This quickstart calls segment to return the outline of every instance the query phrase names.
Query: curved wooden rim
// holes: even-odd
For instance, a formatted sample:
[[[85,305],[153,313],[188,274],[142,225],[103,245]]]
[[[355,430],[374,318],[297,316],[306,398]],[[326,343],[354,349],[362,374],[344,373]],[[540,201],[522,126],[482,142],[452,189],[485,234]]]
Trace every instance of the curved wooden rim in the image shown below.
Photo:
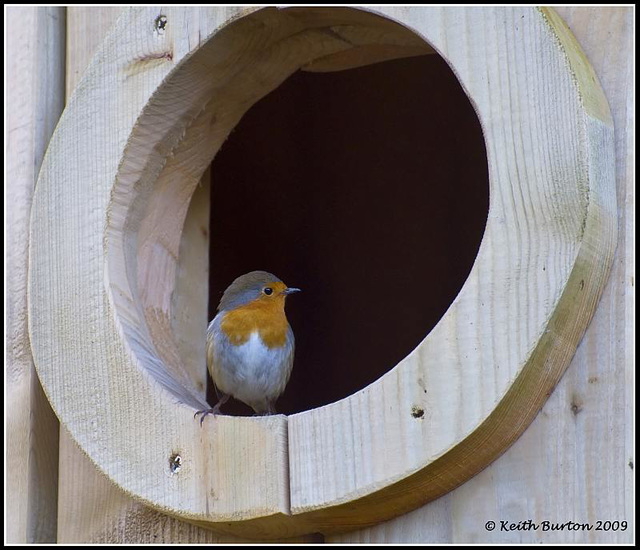
[[[449,491],[482,469],[503,452],[533,419],[569,363],[598,301],[613,257],[616,229],[612,124],[605,98],[574,38],[551,9],[379,8],[372,10],[313,8],[226,10],[214,8],[201,12],[201,41],[195,46],[185,31],[195,8],[167,8],[168,32],[159,36],[149,24],[157,15],[152,7],[127,11],[105,41],[67,107],[45,158],[34,200],[31,231],[30,326],[35,361],[44,388],[62,422],[99,469],[130,494],[163,511],[225,531],[266,537],[303,532],[344,530],[394,517]],[[345,400],[289,417],[252,419],[220,417],[200,428],[191,416],[203,403],[202,390],[184,370],[168,323],[180,236],[191,194],[221,143],[247,109],[301,66],[314,70],[349,66],[420,50],[419,33],[449,62],[473,102],[485,131],[491,180],[491,205],[487,227],[476,263],[463,289],[439,324],[412,353],[384,377]],[[176,476],[168,471],[167,458],[180,452],[184,466]],[[485,63],[494,54],[503,64]]]

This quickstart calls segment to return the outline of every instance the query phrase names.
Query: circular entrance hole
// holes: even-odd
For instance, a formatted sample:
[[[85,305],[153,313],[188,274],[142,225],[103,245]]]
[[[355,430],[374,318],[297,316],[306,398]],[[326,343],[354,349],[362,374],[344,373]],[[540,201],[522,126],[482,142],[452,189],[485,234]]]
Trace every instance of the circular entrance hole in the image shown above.
[[[107,241],[108,284],[116,320],[135,362],[181,402],[198,410],[204,408],[204,337],[206,325],[177,299],[185,288],[178,285],[183,244],[190,250],[188,208],[200,179],[213,160],[210,232],[211,245],[210,320],[224,288],[238,275],[257,269],[269,270],[304,292],[289,299],[288,316],[296,336],[296,360],[290,382],[276,409],[286,414],[309,409],[350,395],[379,378],[413,350],[436,324],[462,287],[478,250],[488,212],[488,180],[486,154],[480,124],[469,101],[448,65],[416,34],[384,17],[352,8],[263,8],[232,21],[180,62],[150,97],[127,142],[110,199]],[[208,285],[188,279],[191,304],[202,302]],[[237,402],[224,408],[225,413],[252,414]],[[209,403],[216,402],[210,386]]]
[[[436,54],[392,60],[348,70],[322,73],[299,71],[248,110],[217,155],[211,167],[209,319],[214,317],[222,292],[236,276],[257,269],[269,271],[304,291],[287,300],[287,315],[296,337],[295,362],[290,382],[276,406],[279,413],[291,414],[317,407],[354,394],[391,369],[418,345],[441,318],[464,284],[477,254],[487,220],[489,197],[487,158],[481,127],[470,101],[446,62]],[[226,414],[253,414],[251,409],[238,401],[224,405]],[[209,402],[217,402],[210,386]]]

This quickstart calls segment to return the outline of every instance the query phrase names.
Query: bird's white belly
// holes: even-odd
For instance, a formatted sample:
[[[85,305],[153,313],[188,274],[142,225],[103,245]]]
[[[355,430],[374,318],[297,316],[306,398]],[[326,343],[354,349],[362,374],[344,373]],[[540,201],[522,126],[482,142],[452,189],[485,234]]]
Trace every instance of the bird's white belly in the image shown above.
[[[217,341],[214,380],[217,386],[223,391],[248,404],[255,404],[275,400],[283,391],[289,376],[291,364],[290,350],[288,346],[269,348],[264,343],[256,330],[244,344],[237,346],[230,343],[223,335],[219,333],[220,342]]]

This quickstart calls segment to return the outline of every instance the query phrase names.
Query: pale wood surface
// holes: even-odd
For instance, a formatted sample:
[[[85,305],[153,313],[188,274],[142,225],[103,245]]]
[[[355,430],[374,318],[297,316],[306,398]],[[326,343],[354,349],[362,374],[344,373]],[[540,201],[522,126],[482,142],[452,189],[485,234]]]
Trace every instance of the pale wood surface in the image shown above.
[[[184,224],[177,263],[175,290],[171,298],[171,331],[174,336],[178,353],[198,391],[205,397],[207,376],[205,352],[206,330],[208,323],[209,240],[210,195],[211,185],[210,170],[207,170],[193,194]]]
[[[241,542],[237,538],[218,534],[153,510],[131,498],[106,478],[72,440],[67,431],[63,429],[60,435],[60,497],[61,509],[58,536],[59,543],[194,543]],[[177,316],[182,316],[184,322],[175,322],[174,326],[183,356],[191,358],[188,365],[194,380],[199,380],[203,394],[206,386],[206,367],[204,363],[204,333],[206,329],[207,291],[197,293],[203,282],[206,287],[208,268],[209,178],[205,177],[192,202],[192,207],[186,221],[184,246],[181,250],[177,286],[184,289],[174,307]],[[90,59],[106,33],[121,12],[121,8],[69,7],[68,50],[67,92],[70,96]],[[197,333],[193,324],[198,322],[203,323],[201,343],[194,337]],[[194,287],[193,277],[199,283],[199,287]]]
[[[243,542],[240,538],[217,533],[156,511],[131,498],[104,476],[63,429],[60,435],[60,514],[58,530],[58,543],[202,543]],[[177,344],[192,379],[203,395],[206,387],[206,366],[204,362],[204,336],[207,321],[208,243],[210,176],[206,173],[194,194],[186,218],[176,274],[178,291],[173,298],[171,320]],[[120,13],[122,8],[69,7],[67,93],[69,97],[97,47]],[[287,539],[286,542],[305,542],[317,539],[313,535]]]
[[[164,407],[158,407],[154,397],[145,397],[144,390],[135,396],[142,408],[138,411],[124,410],[126,418],[120,417],[112,426],[125,440],[123,449],[131,447],[131,434],[121,426],[142,426],[142,433],[133,436],[136,444],[143,440],[143,447],[154,450],[155,464],[142,461],[141,455],[132,457],[138,464],[139,472],[131,472],[135,478],[142,482],[143,472],[159,468],[160,478],[167,487],[159,486],[151,489],[170,498],[176,498],[178,494],[173,487],[185,481],[192,484],[194,490],[201,493],[202,499],[209,501],[213,509],[217,511],[220,495],[211,491],[211,487],[223,492],[226,505],[234,506],[235,500],[245,498],[245,493],[235,489],[242,485],[240,481],[251,477],[251,470],[273,485],[275,494],[253,491],[253,497],[260,513],[268,513],[271,506],[283,506],[286,495],[285,462],[277,457],[286,447],[286,429],[281,418],[271,418],[267,423],[246,419],[242,427],[235,423],[209,420],[202,429],[194,419],[192,409],[183,410],[184,424],[168,430],[162,419],[171,417],[168,411],[175,410],[174,400],[166,400]],[[93,392],[95,399],[91,406],[96,410],[120,394],[124,394],[131,389],[127,375],[117,371],[117,367],[126,362],[120,350],[113,374],[114,388],[105,392]],[[69,152],[69,159],[81,157],[93,166],[83,178],[85,182],[93,180],[95,176],[104,174],[99,165],[101,158],[101,151],[95,151],[90,154],[79,152]],[[151,9],[136,9],[141,25],[152,43],[157,39],[154,33],[153,22],[157,14]],[[112,124],[113,111],[108,109],[102,99],[113,97],[113,88],[108,86],[94,90],[102,97],[93,105],[104,109],[109,119],[106,124]],[[172,476],[169,472],[169,459],[176,452],[180,452],[184,462],[181,472]],[[85,265],[80,272],[68,277],[69,288],[78,285],[87,271],[92,269],[90,265]],[[144,423],[150,413],[158,419],[160,432],[151,434]],[[81,420],[82,431],[100,436],[103,431],[90,421]],[[188,42],[172,45],[174,54],[177,58],[179,49],[184,56],[189,50]],[[76,399],[72,398],[64,403],[72,414],[88,412],[78,410]],[[100,316],[104,304],[96,309],[86,306],[83,313],[93,318],[96,313]],[[91,146],[79,138],[64,144],[72,148]],[[232,458],[235,448],[229,441],[233,441],[244,450],[242,459]],[[160,448],[156,445],[167,434],[174,440],[167,448]],[[179,442],[184,439],[191,440],[199,447],[196,453],[189,449]],[[215,459],[210,469],[194,477],[194,467],[199,468]],[[269,464],[263,464],[262,451],[275,458]],[[93,252],[89,253],[90,260],[101,247],[88,244]],[[211,452],[216,449],[228,449],[232,456]],[[227,13],[224,9],[214,11],[223,21]],[[219,482],[204,481],[200,476],[219,478]],[[137,42],[130,45],[131,53],[138,54]],[[179,27],[179,17],[170,17],[171,23]],[[82,126],[88,123],[82,116],[75,120]],[[214,433],[201,443],[205,430]],[[215,26],[216,17],[203,19]],[[118,139],[113,135],[107,145],[112,146]],[[264,488],[264,483],[255,483],[248,486],[249,491],[255,485]],[[100,58],[94,59],[95,67],[100,67]],[[65,524],[72,527],[72,518],[67,518]],[[69,375],[68,371],[60,371],[57,376]],[[71,201],[82,200],[79,196],[74,194]],[[100,354],[109,355],[109,351],[98,350]],[[53,233],[57,227],[55,223],[50,224]],[[49,357],[43,359],[42,364],[53,359]],[[71,493],[65,497],[71,500],[75,495]],[[118,337],[114,334],[110,341],[117,341]],[[192,46],[196,45],[199,32],[195,32],[196,41]],[[109,417],[102,412],[98,418]],[[191,39],[192,35],[186,34],[185,39]],[[91,371],[98,376],[104,373]],[[70,380],[71,387],[78,385]],[[141,46],[153,48],[153,44]],[[191,13],[193,17],[197,20],[197,14]],[[252,460],[252,453],[258,456]],[[224,514],[224,509],[216,513]],[[86,319],[89,324],[95,321]],[[67,345],[66,350],[74,349]],[[90,112],[84,116],[92,117]],[[130,71],[128,65],[124,71]],[[133,72],[128,78],[133,78]]]
[[[5,468],[6,476],[6,541],[12,543],[37,542],[54,542],[56,538],[58,448],[57,444],[58,422],[43,392],[34,369],[28,332],[27,309],[27,283],[30,210],[36,180],[47,144],[64,105],[64,44],[65,8],[8,7],[5,13],[7,18],[6,83],[6,160],[5,205],[7,238],[6,243],[6,373],[5,400],[6,444]]]
[[[71,7],[67,9],[66,89],[67,99],[71,95],[93,55],[95,50],[117,18],[122,13],[123,7]]]
[[[350,49],[325,56],[314,60],[300,69],[311,72],[326,72],[343,70],[362,66],[387,60],[435,53],[432,48],[417,36],[408,34],[402,29],[382,29],[378,27],[366,27],[350,25],[339,25],[331,27],[331,31],[354,46]]]
[[[456,487],[498,457],[531,422],[568,365],[594,309],[611,265],[616,232],[616,219],[613,168],[613,131],[606,101],[574,40],[553,12],[528,8],[375,8],[379,12],[405,23],[423,35],[449,62],[473,102],[484,130],[489,165],[491,202],[485,234],[475,264],[464,287],[440,322],[416,349],[383,378],[347,399],[289,417],[289,431],[292,512],[329,530],[373,522],[384,513],[401,514]],[[425,412],[416,419],[411,412],[417,407]]]
[[[361,21],[364,26],[389,25],[384,19],[348,10],[261,10],[222,30],[156,90],[171,68],[239,10],[222,8],[166,9],[169,25],[161,34],[152,28],[158,10],[135,7],[102,45],[83,79],[82,94],[73,97],[63,130],[54,137],[56,156],[65,162],[44,172],[34,204],[34,220],[48,220],[49,236],[33,242],[30,292],[42,323],[35,325],[38,367],[64,423],[113,480],[158,508],[196,520],[216,520],[218,529],[251,529],[255,537],[307,531],[312,525],[328,531],[366,524],[402,512],[457,485],[488,463],[525,428],[566,366],[594,306],[607,273],[615,229],[608,156],[613,150],[613,135],[604,106],[582,66],[568,66],[562,50],[572,46],[539,11],[528,9],[381,8],[376,10],[418,29],[449,59],[478,110],[487,141],[492,187],[492,207],[478,262],[448,314],[420,346],[385,377],[347,400],[289,418],[279,417],[260,419],[210,418],[201,430],[191,415],[199,400],[170,335],[170,298],[176,282],[180,236],[191,191],[221,143],[245,110],[303,64],[353,47],[339,35],[322,29]],[[178,452],[185,460],[177,475],[168,472],[169,457]],[[47,368],[55,358],[67,367],[58,373]],[[50,192],[63,171],[66,184]],[[86,364],[104,364],[103,371],[87,370]],[[90,394],[91,406],[78,407]],[[64,272],[64,285],[54,282]]]
[[[100,476],[91,463],[69,436],[64,427],[60,432],[60,470],[59,495],[60,511],[58,521],[58,543],[100,541],[100,533],[109,530],[109,526],[116,523],[115,518],[121,517],[121,510],[132,504],[128,498]],[[67,34],[66,97],[70,97],[91,58],[95,49],[123,9],[107,7],[98,8],[69,7],[67,11]],[[76,515],[81,512],[79,519]]]
[[[619,224],[617,248],[613,269],[594,317],[567,371],[538,416],[521,437],[502,457],[462,486],[437,500],[403,516],[370,528],[327,537],[327,542],[357,543],[426,542],[453,543],[538,543],[589,542],[608,543],[631,542],[633,537],[633,404],[633,297],[634,293],[633,214],[633,64],[632,59],[633,13],[631,8],[583,7],[561,8],[557,10],[574,33],[599,78],[610,105],[615,125],[616,179]],[[626,532],[591,532],[486,531],[484,525],[488,520],[516,522],[529,520],[536,521],[593,523],[599,520],[626,520],[630,524]]]
[[[110,543],[115,544],[138,543],[198,543],[239,542],[233,537],[226,537],[153,510],[128,496],[118,488],[92,464],[90,460],[76,445],[63,428],[60,435],[61,445],[60,461],[61,465],[60,483],[61,491],[61,518],[58,543]]]

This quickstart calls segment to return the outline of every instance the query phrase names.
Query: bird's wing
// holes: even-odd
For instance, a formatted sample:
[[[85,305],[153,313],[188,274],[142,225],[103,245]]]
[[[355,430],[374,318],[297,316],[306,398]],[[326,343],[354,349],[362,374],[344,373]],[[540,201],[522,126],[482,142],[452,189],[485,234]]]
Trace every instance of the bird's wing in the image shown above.
[[[214,331],[215,329],[214,324],[217,322],[215,317],[209,324],[207,329],[206,344],[206,357],[207,367],[211,375],[212,373],[213,364],[214,358]]]
[[[284,383],[285,387],[288,382],[292,369],[294,361],[295,349],[295,340],[293,330],[288,326],[287,339],[287,345],[290,346],[290,355],[289,353],[286,369],[287,373],[286,378]]]
[[[206,359],[208,371],[214,384],[214,388],[217,398],[221,399],[225,394],[221,392],[215,383],[214,369],[215,353],[215,342],[214,331],[220,330],[219,325],[219,313],[210,323],[207,329],[206,346],[205,350],[206,352]]]

